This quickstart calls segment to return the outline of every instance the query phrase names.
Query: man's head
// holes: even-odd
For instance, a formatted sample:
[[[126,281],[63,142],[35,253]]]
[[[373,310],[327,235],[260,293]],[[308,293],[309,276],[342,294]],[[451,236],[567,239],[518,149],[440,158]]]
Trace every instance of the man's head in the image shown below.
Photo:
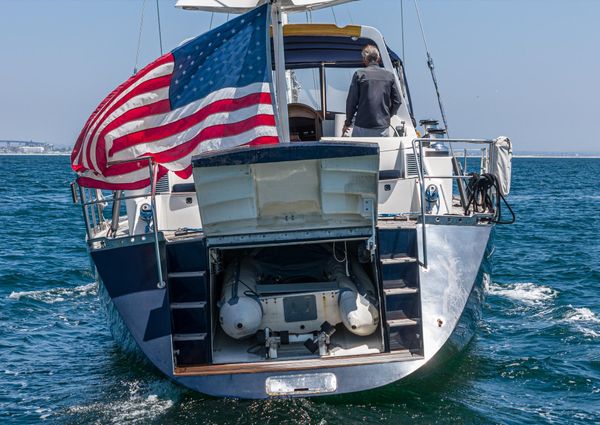
[[[380,53],[376,46],[370,44],[365,46],[362,50],[362,56],[364,64],[367,65],[374,63],[378,64],[380,62],[381,56],[380,58]]]

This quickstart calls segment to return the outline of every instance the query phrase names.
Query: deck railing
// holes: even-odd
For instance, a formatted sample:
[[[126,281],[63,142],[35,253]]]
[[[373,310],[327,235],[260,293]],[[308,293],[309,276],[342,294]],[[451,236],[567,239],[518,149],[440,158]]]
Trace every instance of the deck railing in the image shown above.
[[[137,195],[127,196],[123,196],[123,190],[112,191],[112,195],[105,196],[100,189],[87,188],[79,185],[74,181],[71,185],[72,196],[74,203],[78,203],[81,205],[86,231],[87,240],[88,244],[92,244],[95,240],[98,233],[107,230],[107,236],[116,237],[119,223],[121,202],[125,200],[144,198],[150,196],[152,212],[152,230],[154,237],[154,242],[156,261],[157,266],[158,288],[165,288],[165,282],[163,277],[160,253],[157,210],[156,207],[156,189],[158,165],[151,158],[141,158],[141,159],[147,159],[150,184],[150,194],[145,193]],[[112,200],[112,217],[110,221],[104,216],[104,210]],[[119,163],[134,162],[139,162],[139,158],[131,161],[123,161]]]
[[[468,173],[468,158],[479,159],[479,167],[478,174],[488,173],[493,160],[492,156],[494,151],[490,148],[494,141],[489,139],[447,139],[425,138],[417,138],[412,141],[413,150],[417,159],[418,173],[420,189],[420,214],[422,237],[422,257],[418,260],[425,269],[428,265],[427,252],[426,211],[425,207],[426,191],[427,184],[424,181],[435,179],[451,179],[457,184],[459,194],[460,204],[466,216],[467,209],[464,185],[467,180],[473,178]],[[425,144],[430,145],[436,143],[448,144],[454,167],[454,171],[453,175],[447,176],[439,176],[431,175],[425,168],[423,148]],[[483,145],[483,147],[478,149],[470,149],[464,148],[460,150],[453,149],[457,144],[468,145]],[[475,150],[479,155],[468,155]],[[462,158],[462,164],[459,163]]]

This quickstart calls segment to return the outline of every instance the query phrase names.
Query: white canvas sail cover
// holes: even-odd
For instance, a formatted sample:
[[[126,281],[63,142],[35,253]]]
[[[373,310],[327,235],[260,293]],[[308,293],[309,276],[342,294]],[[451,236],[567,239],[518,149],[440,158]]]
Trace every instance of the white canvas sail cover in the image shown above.
[[[492,158],[491,171],[498,179],[500,192],[501,192],[503,196],[507,196],[510,192],[512,170],[511,172],[512,164],[512,158],[513,154],[512,149],[512,144],[509,138],[502,136],[495,139],[492,148]]]
[[[268,0],[177,0],[176,7],[186,9],[207,11],[211,12],[232,13],[243,13],[265,3]],[[299,12],[309,10],[315,10],[321,8],[333,6],[357,0],[278,0],[282,10],[286,12]]]

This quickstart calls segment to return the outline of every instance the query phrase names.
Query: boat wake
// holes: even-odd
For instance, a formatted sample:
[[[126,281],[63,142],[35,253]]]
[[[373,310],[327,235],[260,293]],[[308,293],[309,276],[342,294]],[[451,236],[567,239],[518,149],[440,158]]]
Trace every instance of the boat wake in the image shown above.
[[[491,295],[504,297],[530,305],[537,305],[546,303],[556,298],[559,292],[549,287],[535,284],[530,282],[509,284],[497,284],[493,282],[486,286],[487,293]]]
[[[588,337],[596,338],[600,338],[600,319],[591,309],[584,307],[574,307],[569,304],[569,310],[565,313],[564,317],[561,321],[572,325],[579,331]]]
[[[177,400],[172,400],[174,386],[169,382],[161,380],[149,383],[142,383],[137,380],[126,382],[126,395],[124,400],[115,400],[108,402],[98,402],[80,406],[74,406],[67,409],[67,413],[80,418],[84,421],[91,420],[98,420],[103,423],[121,424],[126,423],[146,423],[156,419],[168,411]]]
[[[551,320],[554,323],[562,326],[567,325],[577,332],[591,338],[600,338],[600,318],[590,309],[586,307],[575,307],[571,305],[562,306],[550,305],[560,292],[549,287],[528,282],[524,283],[504,284],[489,283],[484,280],[486,291],[489,295],[503,297],[522,304],[526,309],[533,308],[542,310],[537,312],[534,316],[541,316]]]
[[[45,290],[11,292],[8,298],[14,300],[29,299],[49,304],[53,304],[59,302],[64,302],[66,299],[83,297],[89,295],[95,295],[97,291],[98,285],[96,281],[88,284],[70,288],[53,288]]]

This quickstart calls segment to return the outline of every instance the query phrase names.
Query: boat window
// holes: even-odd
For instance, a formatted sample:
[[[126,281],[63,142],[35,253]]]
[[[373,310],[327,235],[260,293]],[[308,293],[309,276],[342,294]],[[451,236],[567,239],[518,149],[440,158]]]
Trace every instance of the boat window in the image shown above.
[[[321,94],[320,69],[316,68],[303,68],[303,69],[288,70],[289,97],[288,98],[289,103],[298,103],[310,106],[313,110],[321,111]],[[352,77],[357,68],[334,68],[326,67],[325,72],[327,108],[327,113],[344,113],[346,100]]]
[[[353,75],[356,70],[355,68],[326,68],[326,83],[327,113],[345,113],[347,96]]]
[[[289,71],[288,84],[291,84],[290,91],[290,95],[288,101],[291,103],[299,103],[307,105],[316,110],[321,110],[320,93],[320,89],[319,70],[315,68],[308,68],[306,69],[297,69]]]

